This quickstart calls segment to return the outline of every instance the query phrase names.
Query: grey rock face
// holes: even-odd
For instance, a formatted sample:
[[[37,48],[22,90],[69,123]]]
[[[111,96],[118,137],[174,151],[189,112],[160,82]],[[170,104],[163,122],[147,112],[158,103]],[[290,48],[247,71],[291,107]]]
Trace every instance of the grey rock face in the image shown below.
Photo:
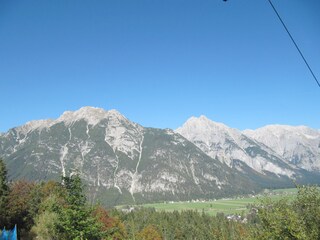
[[[187,200],[203,198],[209,199],[243,193],[252,193],[267,187],[282,187],[292,185],[292,179],[298,179],[304,176],[308,171],[301,172],[300,169],[318,169],[318,161],[312,161],[311,167],[303,167],[305,162],[310,162],[312,157],[307,160],[299,160],[299,165],[295,163],[278,149],[273,150],[274,146],[249,132],[242,132],[211,121],[204,117],[190,119],[178,130],[146,128],[136,123],[132,122],[115,110],[106,111],[99,108],[85,107],[73,112],[67,111],[57,119],[32,121],[0,135],[0,156],[6,161],[10,179],[26,179],[38,181],[52,179],[58,179],[63,176],[78,172],[86,183],[91,200],[98,200],[108,205],[139,203],[154,201],[175,200]],[[310,149],[314,154],[315,142]],[[307,153],[301,149],[300,156]]]
[[[40,180],[55,179],[76,172],[80,174],[95,196],[103,198],[111,194],[115,204],[121,203],[150,201],[172,199],[172,200],[202,198],[210,198],[244,192],[248,192],[247,186],[252,186],[251,191],[259,190],[252,182],[232,172],[230,168],[214,158],[210,158],[191,142],[173,131],[143,127],[130,121],[118,112],[114,110],[108,111],[101,109],[86,107],[74,112],[65,112],[60,118],[53,120],[32,121],[23,126],[11,129],[0,137],[0,154],[6,161],[11,179],[25,178],[32,180]]]

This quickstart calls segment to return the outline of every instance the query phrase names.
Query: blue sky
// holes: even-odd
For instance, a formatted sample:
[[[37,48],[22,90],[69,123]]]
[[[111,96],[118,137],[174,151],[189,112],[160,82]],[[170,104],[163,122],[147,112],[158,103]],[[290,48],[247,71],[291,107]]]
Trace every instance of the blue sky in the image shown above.
[[[34,119],[58,118],[65,110],[76,110],[83,106],[93,106],[107,109],[116,109],[130,119],[144,126],[175,129],[180,126],[191,116],[205,115],[211,119],[239,129],[256,128],[269,124],[305,125],[320,129],[319,112],[320,90],[276,16],[267,0],[199,0],[90,0],[20,1],[2,0],[0,4],[0,86],[2,103],[0,107],[0,133]],[[320,0],[272,0],[315,73],[320,79]]]

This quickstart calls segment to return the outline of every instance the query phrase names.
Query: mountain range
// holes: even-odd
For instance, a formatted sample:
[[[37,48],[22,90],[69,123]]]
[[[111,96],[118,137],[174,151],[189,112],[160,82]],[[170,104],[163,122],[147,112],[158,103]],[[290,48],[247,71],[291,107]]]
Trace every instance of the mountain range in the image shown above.
[[[171,201],[198,199],[210,199],[235,195],[255,193],[265,188],[276,188],[292,186],[296,183],[320,183],[320,131],[302,126],[297,127],[278,125],[271,125],[255,130],[240,131],[210,120],[204,116],[190,118],[178,130],[147,128],[131,121],[117,111],[90,107],[84,107],[74,112],[66,111],[58,119],[31,121],[22,126],[16,127],[0,135],[0,157],[6,161],[10,180],[23,179],[40,181],[58,178],[78,172],[88,187],[88,195],[93,202],[98,200],[108,206],[159,201]]]

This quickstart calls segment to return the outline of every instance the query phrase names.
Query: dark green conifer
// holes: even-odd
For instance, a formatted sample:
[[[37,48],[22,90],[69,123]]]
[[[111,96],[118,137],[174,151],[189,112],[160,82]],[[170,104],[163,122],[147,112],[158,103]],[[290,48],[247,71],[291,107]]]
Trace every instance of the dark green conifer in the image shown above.
[[[7,170],[4,162],[1,158],[0,160],[0,227],[3,228],[6,222],[6,217],[7,213],[6,212],[8,196],[9,192],[9,188],[7,182]]]

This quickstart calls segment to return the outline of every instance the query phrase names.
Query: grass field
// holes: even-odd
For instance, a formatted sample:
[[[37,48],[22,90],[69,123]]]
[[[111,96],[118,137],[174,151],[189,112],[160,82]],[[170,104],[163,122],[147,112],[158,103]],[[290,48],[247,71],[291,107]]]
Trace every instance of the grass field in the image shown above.
[[[260,196],[238,198],[234,199],[223,199],[212,201],[207,201],[203,202],[199,201],[195,202],[177,202],[165,203],[145,204],[141,206],[145,207],[149,207],[154,208],[158,211],[171,211],[178,210],[176,211],[188,210],[192,210],[203,211],[210,215],[215,215],[220,212],[222,212],[225,214],[229,214],[247,212],[248,210],[247,208],[248,204],[253,204],[258,202],[258,198],[264,195],[258,195]],[[276,190],[268,191],[270,198],[277,199],[286,196],[292,197],[297,193],[297,189],[294,188],[290,189],[280,189]]]

